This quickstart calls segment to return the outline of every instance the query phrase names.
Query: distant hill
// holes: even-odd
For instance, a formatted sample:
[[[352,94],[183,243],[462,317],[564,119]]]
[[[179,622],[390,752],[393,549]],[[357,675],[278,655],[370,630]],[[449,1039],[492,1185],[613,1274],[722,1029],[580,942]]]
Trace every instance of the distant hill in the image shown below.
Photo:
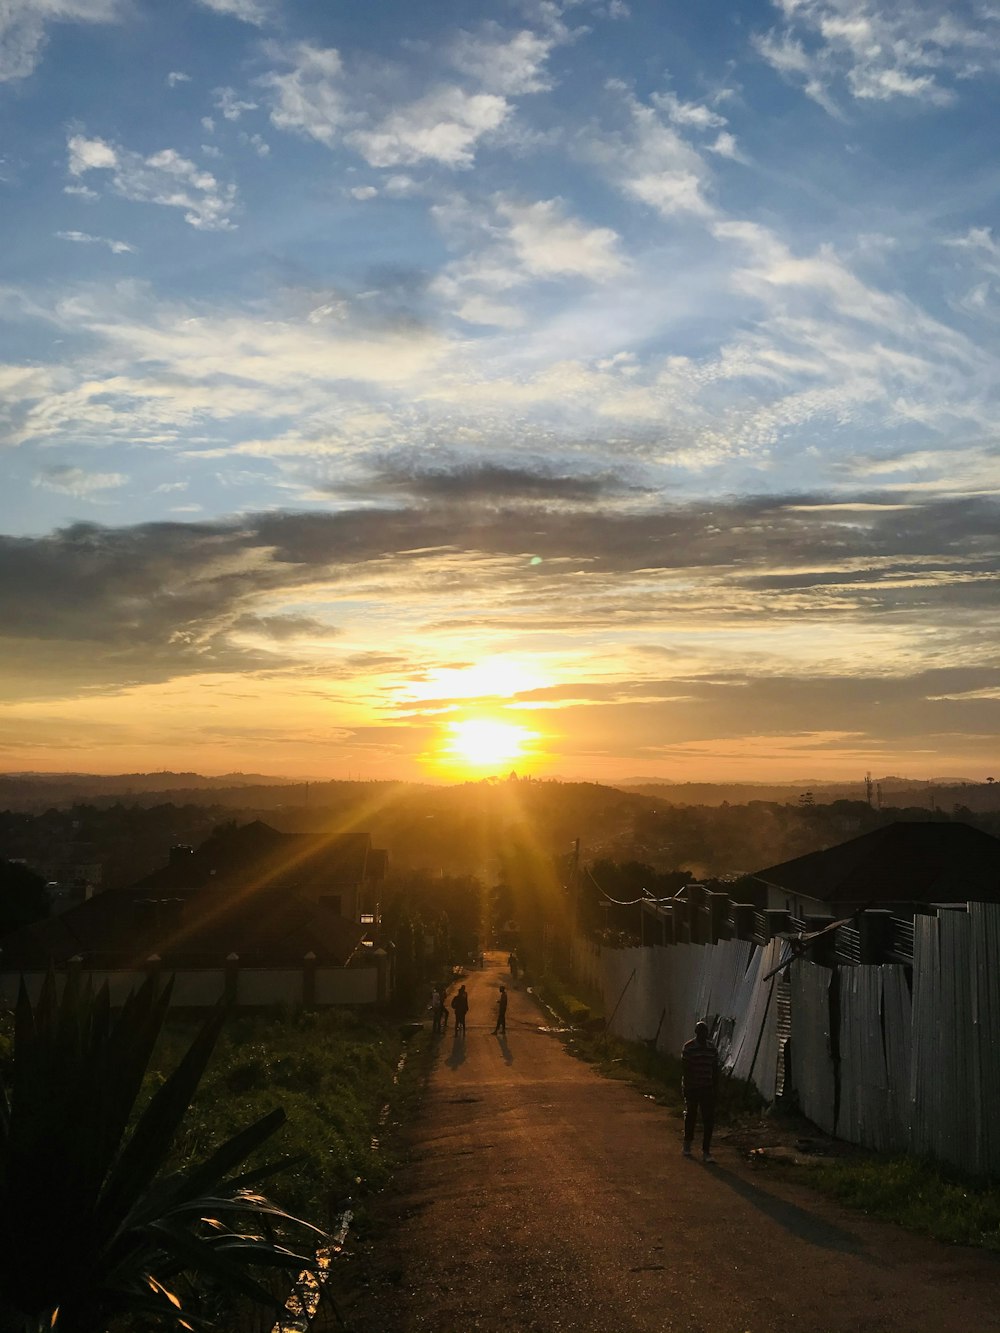
[[[802,780],[791,783],[685,783],[644,779],[617,783],[618,788],[656,798],[672,805],[710,806],[747,804],[756,801],[800,804],[809,797],[817,805],[831,804],[837,801],[867,801],[865,782],[829,782]],[[889,776],[873,780],[872,804],[884,808],[918,808],[950,812],[956,804],[975,810],[1000,809],[1000,783],[986,783],[956,778],[918,780]]]
[[[293,786],[295,780],[256,774],[235,773],[214,777],[204,776],[194,772],[180,773],[164,772],[109,775],[78,773],[0,773],[0,808],[24,810],[40,809],[102,797],[127,798],[142,794],[156,795],[211,792],[215,794],[222,791],[244,791],[248,788]]]
[[[104,888],[130,884],[164,864],[173,844],[197,845],[220,824],[261,819],[282,832],[334,838],[351,829],[371,832],[375,845],[388,851],[391,872],[426,871],[434,875],[476,874],[493,883],[511,863],[534,864],[541,881],[551,872],[537,869],[539,858],[555,858],[565,875],[578,850],[581,863],[641,863],[661,872],[683,871],[696,877],[737,875],[828,847],[896,820],[965,821],[995,836],[1000,835],[1000,784],[912,784],[896,788],[897,779],[881,780],[882,806],[864,799],[864,783],[806,787],[763,784],[647,784],[631,792],[608,784],[514,779],[446,785],[343,781],[300,783],[268,779],[255,786],[250,775],[205,779],[193,774],[141,774],[95,780],[83,775],[0,779],[0,857],[24,860],[48,880],[62,882],[97,863]],[[163,782],[201,783],[143,791],[139,784]],[[799,799],[811,790],[812,802]]]

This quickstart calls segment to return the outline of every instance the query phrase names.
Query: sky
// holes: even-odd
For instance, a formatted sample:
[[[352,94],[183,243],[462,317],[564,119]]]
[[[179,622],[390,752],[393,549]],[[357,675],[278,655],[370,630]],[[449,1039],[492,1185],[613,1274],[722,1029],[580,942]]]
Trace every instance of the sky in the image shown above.
[[[425,0],[5,0],[0,14],[0,766],[7,771],[242,771],[301,777],[454,780],[509,771],[563,779],[775,780],[992,775],[1000,766],[997,407],[1000,396],[1000,8],[977,0],[695,0]]]

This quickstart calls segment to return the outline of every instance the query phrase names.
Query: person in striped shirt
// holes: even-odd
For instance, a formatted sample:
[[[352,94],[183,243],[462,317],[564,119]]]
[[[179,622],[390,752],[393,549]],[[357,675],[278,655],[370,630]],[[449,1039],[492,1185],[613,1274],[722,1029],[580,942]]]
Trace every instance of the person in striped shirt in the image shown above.
[[[702,1122],[703,1148],[703,1162],[713,1164],[715,1160],[711,1153],[711,1141],[714,1124],[719,1068],[717,1049],[709,1039],[709,1027],[704,1021],[695,1023],[695,1036],[685,1044],[682,1050],[682,1091],[685,1103],[683,1156],[691,1157],[696,1124],[699,1114]]]

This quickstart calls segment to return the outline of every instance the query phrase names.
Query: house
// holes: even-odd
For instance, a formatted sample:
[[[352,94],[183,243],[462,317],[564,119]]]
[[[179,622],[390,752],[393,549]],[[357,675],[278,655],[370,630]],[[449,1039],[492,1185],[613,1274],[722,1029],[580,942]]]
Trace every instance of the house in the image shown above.
[[[370,835],[357,833],[324,842],[284,834],[259,821],[244,826],[224,825],[198,848],[173,848],[167,865],[128,888],[104,892],[54,917],[21,928],[0,939],[0,996],[9,1000],[22,973],[39,978],[49,969],[81,968],[99,980],[111,980],[117,994],[150,968],[174,975],[180,1004],[214,1003],[223,991],[244,1004],[365,1002],[386,998],[389,983],[386,955],[377,946],[378,886],[385,872],[386,855],[371,848]]]
[[[1000,840],[962,822],[894,822],[837,845],[757,871],[733,888],[734,897],[744,894],[763,907],[784,910],[799,920],[809,916],[842,916],[864,907],[901,907],[974,901],[1000,902]]]
[[[174,846],[167,864],[138,881],[135,887],[157,893],[170,893],[179,890],[226,886],[239,893],[267,888],[289,890],[328,906],[333,912],[350,920],[375,926],[379,915],[379,889],[387,868],[387,852],[372,848],[370,833],[356,831],[327,838],[282,833],[258,819],[245,825],[221,824],[200,847]]]

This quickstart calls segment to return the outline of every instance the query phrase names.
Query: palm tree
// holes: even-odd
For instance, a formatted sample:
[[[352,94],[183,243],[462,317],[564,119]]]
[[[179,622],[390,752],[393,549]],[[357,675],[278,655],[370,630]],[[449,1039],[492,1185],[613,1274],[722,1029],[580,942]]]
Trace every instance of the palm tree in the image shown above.
[[[314,1266],[313,1254],[297,1254],[282,1241],[290,1226],[318,1230],[291,1217],[255,1191],[287,1161],[246,1170],[246,1159],[273,1135],[286,1118],[279,1108],[228,1140],[204,1160],[179,1171],[167,1168],[171,1147],[211,1055],[226,1015],[222,1006],[208,1017],[186,1054],[141,1109],[143,1081],[169,1006],[171,984],[161,989],[152,976],[114,1012],[106,985],[97,993],[70,975],[60,998],[51,972],[34,1007],[22,983],[16,1010],[12,1067],[0,1083],[0,1333],[107,1333],[113,1327],[196,1330],[214,1328],[221,1303],[245,1298],[274,1308],[282,1304],[266,1286],[263,1269],[295,1274]]]

